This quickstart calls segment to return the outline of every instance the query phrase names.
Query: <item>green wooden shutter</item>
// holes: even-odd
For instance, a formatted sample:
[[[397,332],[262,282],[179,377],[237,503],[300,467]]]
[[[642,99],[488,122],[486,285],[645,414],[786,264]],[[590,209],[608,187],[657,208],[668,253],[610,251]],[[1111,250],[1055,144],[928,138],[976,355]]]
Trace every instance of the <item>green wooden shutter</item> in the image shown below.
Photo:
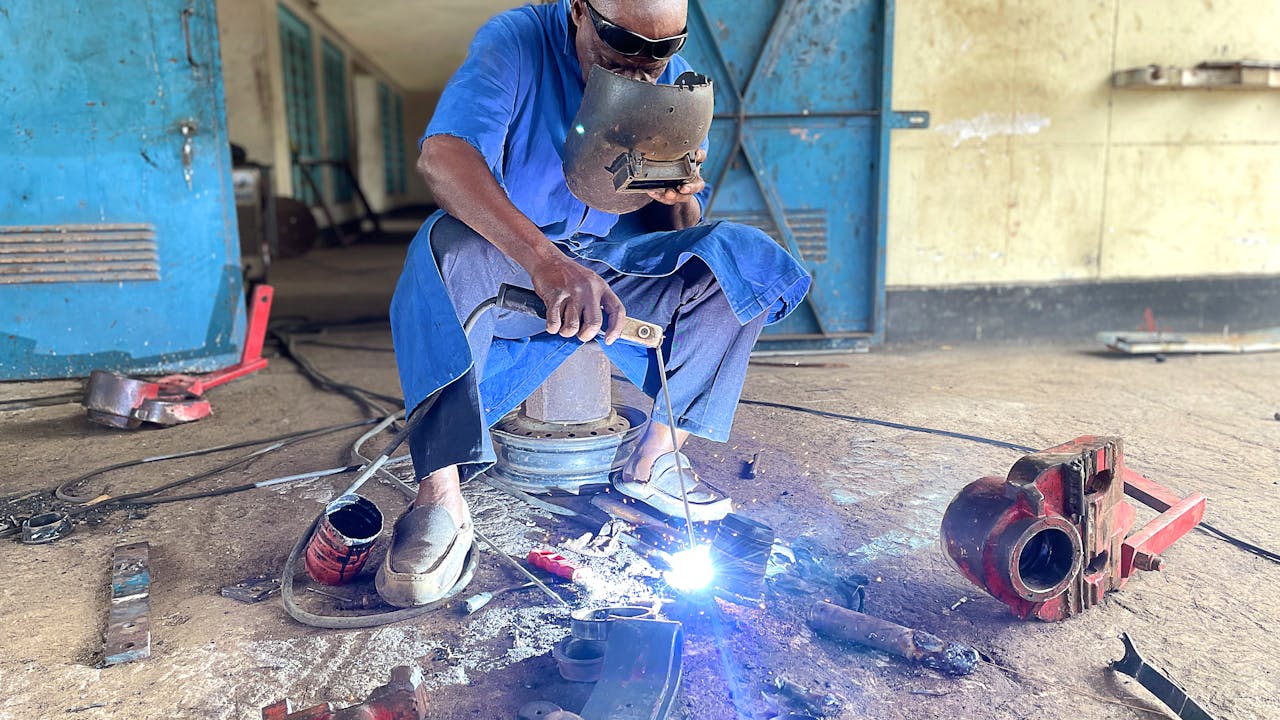
[[[318,155],[319,145],[311,28],[281,4],[278,11],[284,79],[286,112],[288,133],[292,154],[314,158]],[[302,175],[305,170],[293,162],[292,173],[293,197],[313,205],[318,199]]]
[[[384,178],[387,195],[402,195],[407,189],[407,176],[405,164],[405,153],[403,133],[403,104],[401,96],[384,83],[379,83],[379,101],[384,157]]]
[[[322,46],[325,109],[327,124],[327,159],[350,163],[351,151],[345,59],[343,52],[328,40],[324,38]],[[339,167],[330,168],[334,198],[335,202],[348,202],[354,197],[349,175]]]

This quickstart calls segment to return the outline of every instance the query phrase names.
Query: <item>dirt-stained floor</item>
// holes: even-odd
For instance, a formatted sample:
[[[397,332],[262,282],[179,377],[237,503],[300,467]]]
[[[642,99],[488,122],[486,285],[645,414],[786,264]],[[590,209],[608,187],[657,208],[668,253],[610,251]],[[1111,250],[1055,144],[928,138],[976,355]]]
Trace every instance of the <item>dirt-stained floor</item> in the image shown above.
[[[1197,532],[1168,550],[1163,572],[1142,574],[1087,614],[1056,624],[1020,621],[955,572],[939,547],[941,513],[955,493],[978,476],[1004,475],[1020,453],[957,439],[743,405],[729,443],[694,442],[689,450],[703,475],[732,492],[743,513],[772,526],[780,537],[823,552],[833,573],[869,577],[868,612],[976,646],[994,661],[961,680],[814,636],[803,619],[816,594],[774,591],[761,609],[722,604],[686,625],[683,686],[674,716],[704,720],[768,717],[760,692],[778,675],[841,700],[840,718],[1171,718],[1139,686],[1105,669],[1121,652],[1122,630],[1220,720],[1280,719],[1280,667],[1273,638],[1280,629],[1280,567]],[[256,573],[276,573],[297,537],[349,475],[207,499],[94,515],[65,539],[41,547],[0,540],[6,575],[0,601],[0,718],[258,718],[262,706],[287,696],[298,706],[360,700],[399,664],[420,667],[432,692],[431,718],[512,718],[524,702],[545,698],[576,710],[591,689],[559,680],[548,650],[568,629],[567,615],[533,591],[504,597],[472,619],[447,609],[402,624],[371,630],[317,630],[295,623],[274,600],[249,606],[219,596],[220,587]],[[1087,433],[1122,436],[1129,465],[1178,491],[1200,490],[1210,497],[1208,520],[1227,531],[1274,550],[1280,549],[1275,509],[1280,499],[1280,355],[1173,357],[1166,362],[1101,356],[1080,339],[1076,344],[1053,347],[876,348],[871,354],[793,358],[806,366],[753,365],[743,397],[964,432],[1045,448]],[[188,426],[126,434],[91,425],[76,404],[0,412],[0,498],[44,489],[108,464],[360,419],[362,411],[347,398],[319,391],[287,360],[277,359],[262,373],[211,392],[217,415]],[[384,313],[404,247],[383,245],[317,252],[277,269],[277,316],[348,317]],[[100,669],[111,550],[135,540],[151,543],[153,656],[131,664]],[[332,345],[303,348],[316,364],[340,380],[399,395],[388,329],[376,324],[328,333]],[[585,531],[477,484],[469,488],[480,528],[513,556]],[[279,450],[192,487],[205,489],[346,464],[357,429]],[[578,606],[643,598],[655,587],[633,555],[593,561],[607,582],[570,595]],[[184,477],[226,461],[227,455],[144,465],[91,479],[82,490],[120,494]],[[77,382],[0,384],[0,401],[76,390]],[[515,576],[485,552],[472,592],[513,584]],[[404,501],[393,489],[374,483],[367,491],[392,517]],[[757,452],[766,457],[760,478],[740,480],[740,468]],[[308,593],[314,608],[328,599]]]

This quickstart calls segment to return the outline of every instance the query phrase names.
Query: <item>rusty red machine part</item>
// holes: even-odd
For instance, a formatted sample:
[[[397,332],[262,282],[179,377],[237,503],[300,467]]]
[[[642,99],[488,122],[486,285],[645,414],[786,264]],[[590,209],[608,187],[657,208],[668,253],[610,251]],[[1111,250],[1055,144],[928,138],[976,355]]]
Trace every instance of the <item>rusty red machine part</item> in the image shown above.
[[[1008,606],[1019,618],[1057,621],[1075,615],[1101,602],[1106,594],[1120,589],[1139,570],[1162,570],[1162,552],[1202,521],[1207,499],[1200,492],[1183,497],[1125,467],[1121,438],[1086,436],[1021,458],[1004,478],[985,477],[966,486],[946,508],[941,534],[947,551],[962,575]],[[1137,514],[1125,495],[1162,514],[1130,535]]]
[[[168,426],[200,420],[212,414],[212,406],[204,394],[207,390],[263,369],[269,362],[261,356],[274,292],[270,285],[257,285],[251,294],[245,342],[240,360],[236,365],[203,375],[174,374],[153,380],[140,379],[105,370],[94,370],[90,375],[83,403],[92,422],[120,429],[137,429],[145,425]]]
[[[295,711],[287,699],[261,709],[262,720],[423,720],[426,716],[428,701],[421,670],[407,666],[397,666],[392,669],[389,683],[374,690],[363,703],[334,711],[332,704],[326,703]]]

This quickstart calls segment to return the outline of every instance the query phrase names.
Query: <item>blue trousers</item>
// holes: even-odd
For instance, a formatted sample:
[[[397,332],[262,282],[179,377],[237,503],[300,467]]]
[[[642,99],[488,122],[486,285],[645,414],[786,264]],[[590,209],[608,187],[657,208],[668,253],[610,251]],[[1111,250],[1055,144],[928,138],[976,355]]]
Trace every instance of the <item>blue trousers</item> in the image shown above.
[[[734,313],[711,269],[695,256],[669,275],[660,276],[626,275],[601,262],[578,257],[562,246],[566,256],[603,277],[623,303],[629,316],[664,326],[667,339],[664,351],[676,428],[719,442],[727,439],[746,374],[750,352],[765,324],[764,312],[743,324]],[[418,477],[457,464],[464,480],[486,470],[494,461],[479,384],[495,340],[517,341],[545,332],[545,321],[508,311],[490,310],[479,321],[467,338],[474,364],[465,374],[441,389],[436,400],[408,440]],[[531,288],[533,284],[524,269],[460,221],[446,215],[431,228],[430,243],[440,275],[459,322],[465,321],[475,307],[495,294],[502,283]],[[629,373],[632,380],[652,398],[660,400],[656,360],[651,350],[643,379]],[[652,418],[669,425],[664,401],[655,403]],[[618,343],[604,349],[612,358],[616,352],[636,353],[635,348],[624,349]],[[414,302],[414,298],[396,297],[396,303]],[[544,376],[555,368],[542,368]]]

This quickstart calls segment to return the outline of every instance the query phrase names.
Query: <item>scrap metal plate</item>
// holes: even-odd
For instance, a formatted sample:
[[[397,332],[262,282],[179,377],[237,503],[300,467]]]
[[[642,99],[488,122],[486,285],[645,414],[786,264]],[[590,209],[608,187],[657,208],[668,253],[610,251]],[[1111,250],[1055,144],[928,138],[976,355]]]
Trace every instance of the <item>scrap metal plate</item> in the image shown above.
[[[110,608],[105,640],[104,665],[109,666],[146,658],[150,656],[151,647],[149,590],[150,584],[149,559],[149,543],[143,542],[116,547],[113,556]]]

